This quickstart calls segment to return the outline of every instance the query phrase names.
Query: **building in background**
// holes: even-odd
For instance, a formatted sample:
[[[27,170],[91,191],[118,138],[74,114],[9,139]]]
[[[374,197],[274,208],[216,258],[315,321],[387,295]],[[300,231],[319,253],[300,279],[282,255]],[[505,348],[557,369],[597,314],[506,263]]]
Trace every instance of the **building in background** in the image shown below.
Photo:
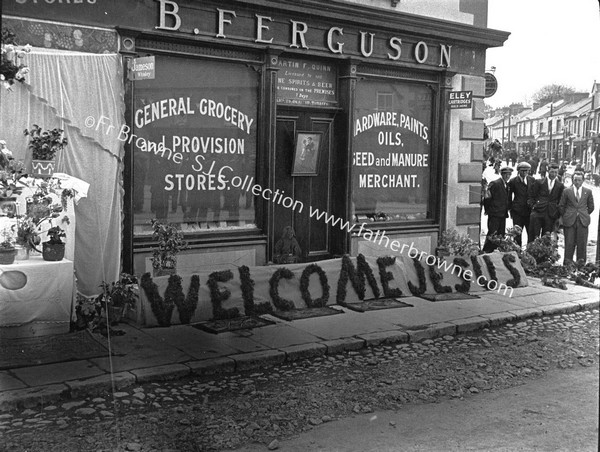
[[[555,161],[572,161],[579,160],[586,170],[598,173],[598,163],[595,159],[598,142],[598,121],[599,84],[594,83],[591,93],[574,93],[541,106],[536,104],[530,109],[525,109],[516,115],[508,115],[508,108],[492,110],[485,122],[489,132],[489,137],[505,143],[504,153],[508,152],[512,143],[506,143],[507,135],[514,144],[518,155],[537,155],[540,159],[545,157]],[[507,124],[510,119],[510,126],[507,130]]]

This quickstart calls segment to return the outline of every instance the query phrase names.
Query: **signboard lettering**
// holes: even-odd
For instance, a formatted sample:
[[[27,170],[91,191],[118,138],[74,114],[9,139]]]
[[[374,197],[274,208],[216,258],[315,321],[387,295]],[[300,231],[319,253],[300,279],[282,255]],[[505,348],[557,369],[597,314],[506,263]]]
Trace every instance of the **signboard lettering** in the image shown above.
[[[129,63],[129,80],[151,80],[155,78],[155,57],[153,56],[131,59]]]
[[[498,87],[498,83],[496,78],[493,74],[489,73],[485,73],[485,96],[486,98],[491,97],[496,93]]]
[[[451,91],[449,93],[448,104],[451,109],[463,109],[472,108],[472,91]]]
[[[279,72],[278,71],[277,103],[292,105],[329,106],[336,104],[337,75],[334,67],[328,64],[323,64],[306,60],[286,59],[282,58],[278,60]]]

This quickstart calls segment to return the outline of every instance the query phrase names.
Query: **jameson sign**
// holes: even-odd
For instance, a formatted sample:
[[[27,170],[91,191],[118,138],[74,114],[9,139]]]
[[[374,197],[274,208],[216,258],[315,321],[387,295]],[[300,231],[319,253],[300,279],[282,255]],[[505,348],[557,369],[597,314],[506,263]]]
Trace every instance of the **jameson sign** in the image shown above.
[[[150,80],[155,78],[155,56],[150,56],[148,57],[137,58],[129,60],[129,80]]]
[[[280,58],[278,62],[279,71],[278,76],[277,99],[278,103],[293,105],[327,106],[336,104],[336,91],[337,87],[336,83],[337,77],[335,69],[332,65],[313,62],[306,60],[288,59]]]

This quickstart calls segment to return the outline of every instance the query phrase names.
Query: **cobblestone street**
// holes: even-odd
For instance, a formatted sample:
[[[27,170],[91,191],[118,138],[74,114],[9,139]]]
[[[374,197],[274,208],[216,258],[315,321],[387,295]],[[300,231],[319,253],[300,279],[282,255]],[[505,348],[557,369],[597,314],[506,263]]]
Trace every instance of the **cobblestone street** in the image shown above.
[[[320,424],[376,410],[396,410],[407,404],[434,403],[448,398],[460,400],[485,392],[516,386],[543,376],[549,369],[566,369],[580,366],[597,368],[599,360],[599,310],[534,318],[465,335],[449,336],[408,344],[386,345],[288,364],[257,371],[142,385],[121,391],[0,415],[1,449],[9,451],[187,451],[241,449],[246,445],[261,443],[266,450],[278,448],[278,441],[309,430]]]

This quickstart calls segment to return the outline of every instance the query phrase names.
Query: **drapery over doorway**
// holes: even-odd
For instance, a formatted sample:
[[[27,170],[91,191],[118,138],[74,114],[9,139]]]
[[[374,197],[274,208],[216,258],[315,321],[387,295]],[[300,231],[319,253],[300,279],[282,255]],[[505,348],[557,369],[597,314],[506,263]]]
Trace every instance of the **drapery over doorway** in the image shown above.
[[[122,171],[125,138],[119,133],[124,123],[123,76],[121,57],[117,54],[95,54],[49,50],[34,48],[22,61],[31,69],[24,84],[16,83],[9,92],[2,87],[0,94],[0,138],[5,140],[15,159],[30,163],[31,155],[27,149],[28,139],[22,132],[37,123],[43,130],[63,128],[69,143],[57,158],[56,172],[69,174],[90,184],[87,197],[80,200],[75,207],[77,222],[74,259],[78,291],[87,296],[98,294],[100,282],[117,280],[120,267],[123,190]]]

